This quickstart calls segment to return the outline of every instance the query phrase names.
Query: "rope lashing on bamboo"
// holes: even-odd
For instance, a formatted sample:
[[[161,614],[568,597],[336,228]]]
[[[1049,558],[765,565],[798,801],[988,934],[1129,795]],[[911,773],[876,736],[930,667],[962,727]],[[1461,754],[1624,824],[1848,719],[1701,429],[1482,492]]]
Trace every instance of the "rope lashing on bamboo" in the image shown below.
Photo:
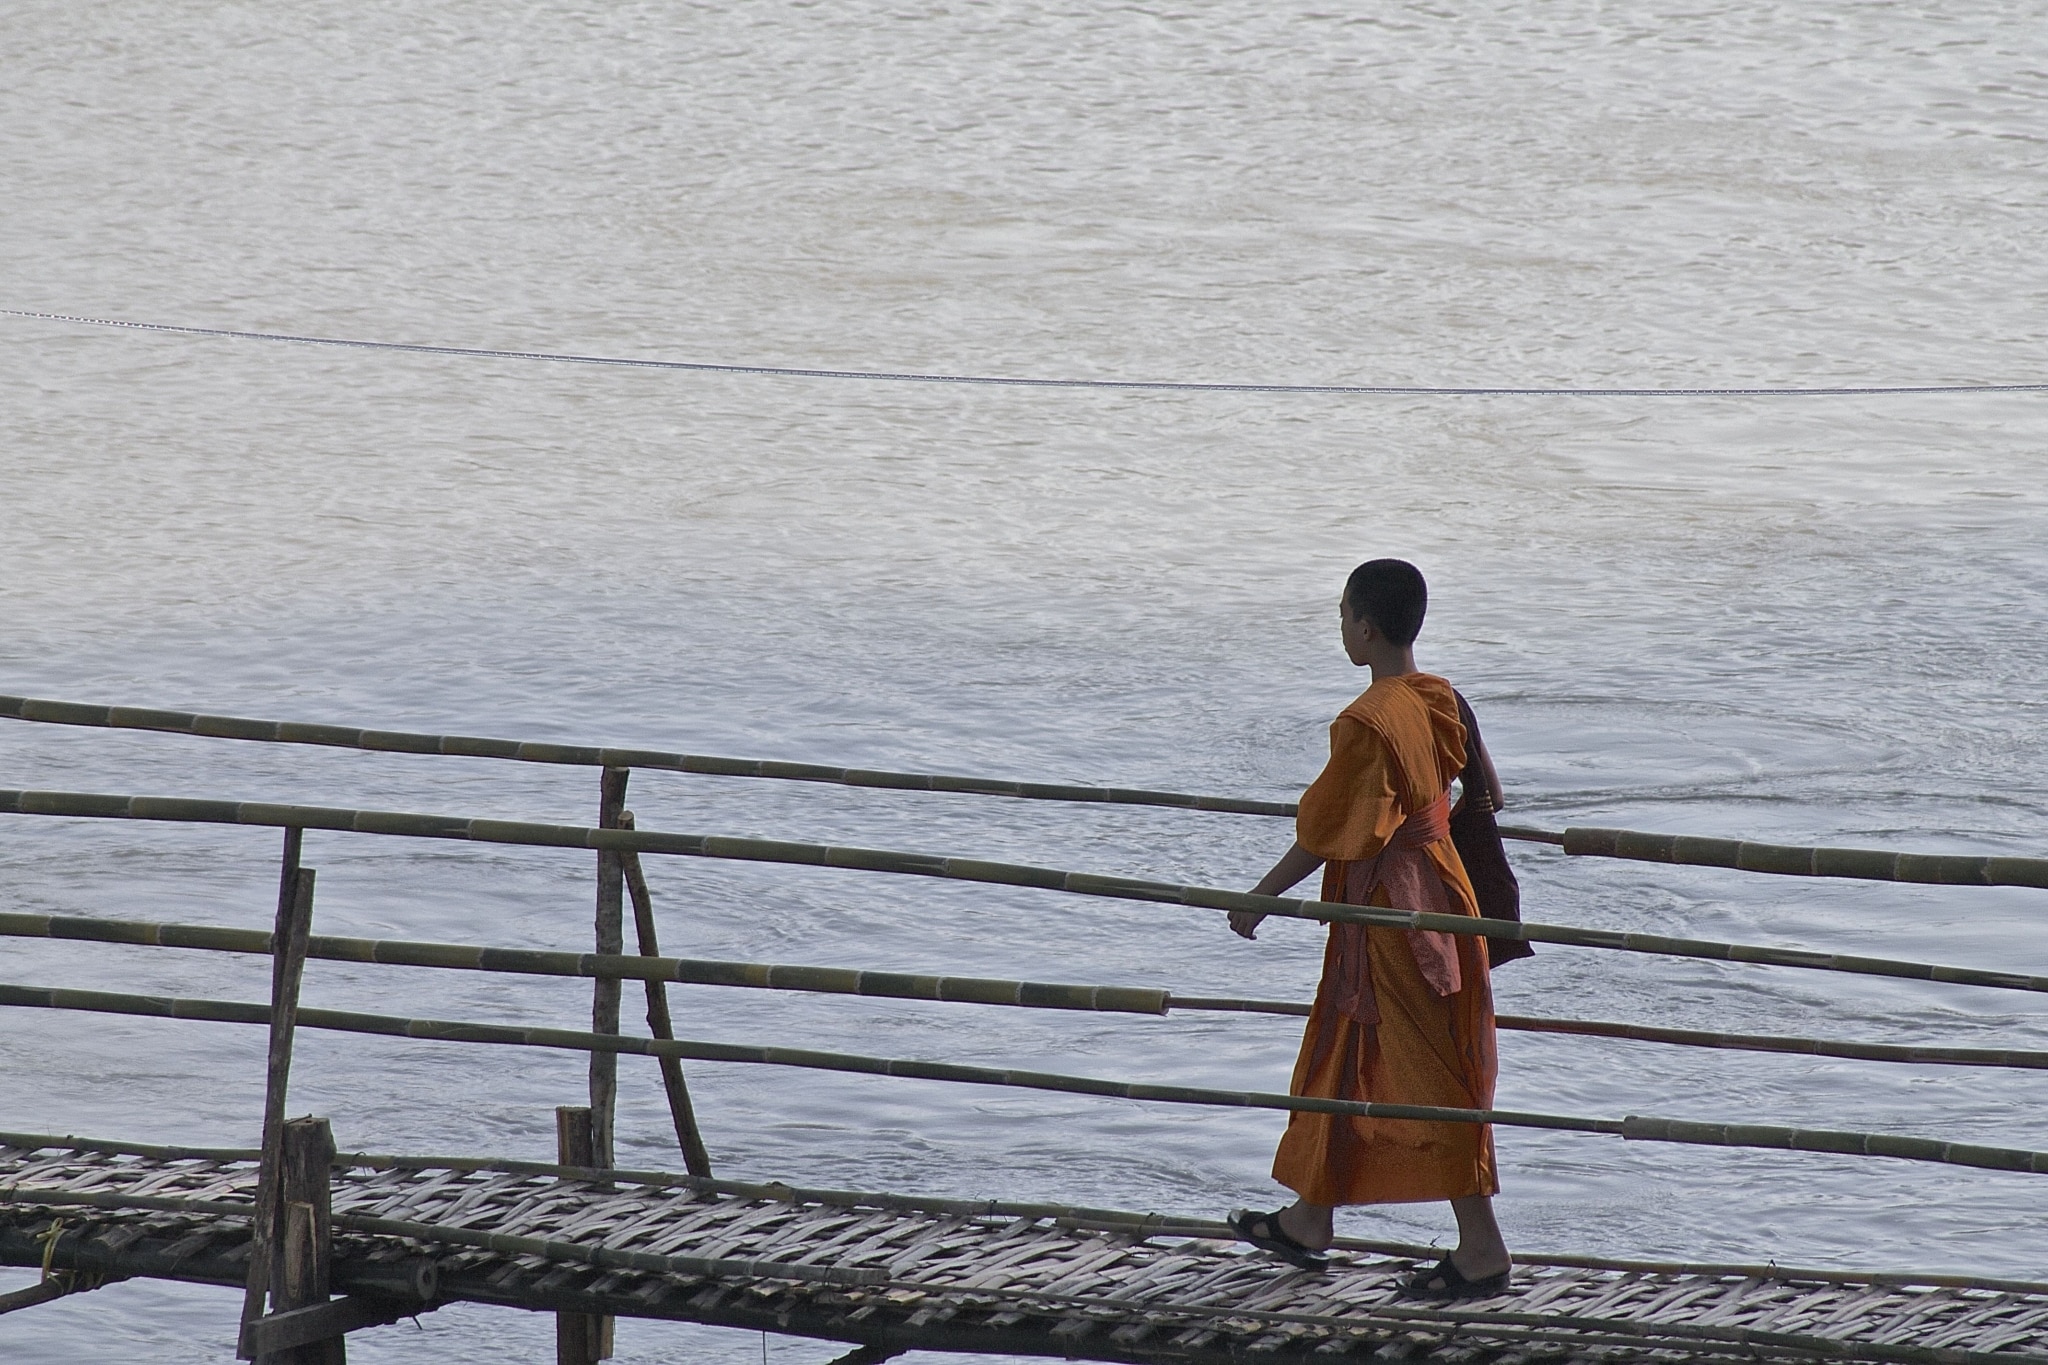
[[[1054,378],[953,373],[838,369],[688,361],[382,341],[103,318],[0,307],[0,315],[42,321],[207,338],[249,340],[463,358],[528,361],[746,376],[1047,389],[1378,396],[1690,397],[1806,397],[2016,393],[2048,391],[2048,383],[1998,383],[1861,386],[1717,387],[1664,388],[1388,385]]]
[[[475,1247],[505,1255],[530,1256],[607,1268],[682,1275],[774,1279],[856,1286],[884,1284],[888,1277],[881,1271],[749,1259],[662,1255],[575,1242],[490,1233],[467,1228],[339,1212],[330,1215],[333,1227],[356,1232]],[[155,1211],[244,1219],[254,1214],[254,1203],[110,1192],[25,1190],[13,1185],[0,1187],[0,1204]]]
[[[1238,1242],[1240,1236],[1227,1223],[1191,1216],[1032,1201],[977,1199],[795,1186],[782,1182],[737,1181],[672,1171],[578,1167],[503,1157],[338,1152],[332,1159],[335,1170],[424,1171],[534,1175],[589,1182],[685,1189],[725,1196],[841,1207],[931,1213],[949,1217],[1045,1220],[1136,1234]],[[1615,1271],[1832,1283],[1988,1289],[2003,1292],[2048,1294],[2048,1283],[1936,1273],[1823,1269],[1768,1263],[1668,1262],[1517,1250],[1517,1263]],[[88,1137],[0,1131],[0,1149],[23,1151],[64,1150],[167,1161],[256,1162],[261,1149],[177,1146]],[[1443,1247],[1339,1236],[1333,1247],[1417,1259],[1438,1259]]]
[[[648,853],[881,872],[1224,911],[1241,910],[1289,918],[1435,931],[1657,955],[1729,961],[2048,993],[2048,977],[1626,932],[1390,910],[936,855],[709,835],[630,830],[264,803],[80,793],[0,791],[0,813],[330,830],[396,837],[429,838],[518,846],[632,850]]]
[[[830,967],[594,954],[315,935],[308,939],[309,959],[575,978],[614,977],[701,985],[1034,1008],[1159,1015],[1177,1011],[1250,1013],[1305,1018],[1311,1009],[1307,1003],[1181,995],[1159,988],[1028,982]],[[1578,1035],[1711,1048],[1939,1065],[2048,1069],[2048,1052],[1883,1044],[1672,1029],[1612,1022],[1500,1015],[1496,1023],[1506,1030]],[[269,932],[213,926],[0,912],[0,937],[27,937],[269,955]]]
[[[1028,782],[955,775],[858,769],[639,749],[594,747],[264,720],[144,708],[117,707],[0,695],[0,718],[98,728],[134,729],[205,737],[348,748],[364,751],[487,758],[557,765],[636,768],[715,776],[799,781],[855,787],[1293,817],[1297,803],[1143,789]],[[1762,873],[1955,885],[2008,885],[2048,888],[2048,858],[1934,854],[1785,845],[1599,828],[1570,828],[1560,831],[1504,824],[1498,830],[1507,839],[1560,847],[1566,854],[1727,868]]]
[[[800,1049],[679,1039],[673,1040],[301,1008],[296,1019],[301,1028],[432,1041],[479,1043],[765,1065],[1076,1094],[1149,1102],[1323,1113],[1391,1120],[1496,1124],[1500,1126],[1606,1134],[1636,1140],[1883,1157],[2018,1172],[2048,1173],[2048,1152],[1992,1147],[1905,1136],[1759,1125],[1718,1124],[1633,1115],[1619,1120],[1528,1112],[1408,1105],[1146,1083]],[[256,1003],[136,995],[0,984],[0,1005],[268,1026],[270,1008]]]

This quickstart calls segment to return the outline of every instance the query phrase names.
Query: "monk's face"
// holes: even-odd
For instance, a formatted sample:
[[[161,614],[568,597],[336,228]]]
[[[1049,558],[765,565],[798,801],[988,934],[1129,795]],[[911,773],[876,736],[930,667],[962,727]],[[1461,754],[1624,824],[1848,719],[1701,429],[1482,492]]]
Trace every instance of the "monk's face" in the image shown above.
[[[1340,595],[1340,612],[1341,634],[1347,656],[1354,666],[1365,666],[1369,663],[1368,645],[1374,635],[1374,628],[1368,619],[1354,617],[1346,595]]]

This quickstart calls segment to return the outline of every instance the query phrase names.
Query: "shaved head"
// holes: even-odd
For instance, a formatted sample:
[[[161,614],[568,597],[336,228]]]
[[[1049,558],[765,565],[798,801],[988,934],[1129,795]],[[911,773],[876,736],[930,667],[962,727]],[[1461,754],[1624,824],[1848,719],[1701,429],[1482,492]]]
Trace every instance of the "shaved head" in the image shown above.
[[[1354,620],[1369,621],[1392,645],[1412,646],[1422,626],[1427,606],[1427,588],[1423,575],[1414,565],[1399,559],[1377,559],[1361,564],[1351,573],[1345,589],[1345,601]]]

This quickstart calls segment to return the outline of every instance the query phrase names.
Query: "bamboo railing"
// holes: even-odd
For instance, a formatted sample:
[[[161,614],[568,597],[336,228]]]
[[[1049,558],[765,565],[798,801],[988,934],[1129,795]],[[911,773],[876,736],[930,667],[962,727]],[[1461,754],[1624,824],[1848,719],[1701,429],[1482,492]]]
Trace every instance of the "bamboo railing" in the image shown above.
[[[1308,1003],[1185,995],[1161,988],[1033,982],[828,967],[498,948],[474,945],[311,935],[305,955],[312,959],[572,978],[605,978],[1029,1008],[1163,1015],[1174,1011],[1225,1012],[1306,1017]],[[1709,1048],[1937,1065],[2048,1069],[2048,1051],[1954,1048],[1688,1030],[1603,1021],[1500,1015],[1495,1022],[1504,1030],[1588,1036]],[[262,931],[213,926],[0,912],[0,937],[28,937],[269,955],[274,937]]]
[[[808,966],[499,948],[459,944],[311,936],[306,953],[312,959],[576,978],[609,978],[935,1001],[1160,1015],[1167,1011],[1170,997],[1164,989],[1030,982]],[[0,912],[0,937],[38,937],[269,955],[273,936],[262,931],[206,926]]]
[[[780,964],[718,962],[660,956],[640,854],[669,855],[889,873],[1195,908],[2032,992],[2048,991],[2048,976],[1657,935],[1418,913],[942,855],[637,829],[623,799],[632,768],[868,787],[1286,817],[1293,804],[1158,791],[1022,782],[288,723],[0,697],[0,718],[389,752],[464,756],[600,768],[603,783],[595,827],[317,806],[91,793],[0,791],[0,814],[270,827],[286,831],[286,852],[275,931],[0,913],[0,934],[271,954],[274,980],[271,1005],[0,984],[0,1005],[264,1025],[272,1030],[260,1190],[246,1211],[255,1227],[244,1327],[257,1326],[273,1255],[265,1230],[277,1200],[276,1124],[283,1114],[293,1029],[580,1051],[590,1056],[590,1142],[559,1159],[608,1169],[616,1057],[656,1057],[692,1179],[710,1178],[680,1065],[683,1060],[779,1066],[1189,1105],[1335,1113],[1405,1121],[1479,1123],[1617,1136],[1626,1140],[1883,1157],[2002,1171],[2048,1173],[2048,1153],[1887,1134],[1632,1116],[1616,1119],[1489,1109],[1454,1109],[1191,1087],[675,1037],[664,986],[683,983],[1007,1006],[1152,1014],[1197,1010],[1302,1015],[1308,1007],[1294,1002],[1176,995],[1164,989],[1014,981]],[[297,865],[305,829],[580,850],[598,855],[594,954],[315,935],[310,932],[313,872]],[[593,1027],[589,1032],[298,1008],[298,971],[307,958],[592,979]],[[1795,847],[1601,829],[1544,830],[1506,826],[1504,836],[1555,845],[1565,853],[1795,875],[1950,884],[2048,886],[2048,860]],[[1930,1064],[2048,1069],[2048,1053],[1707,1032],[1603,1021],[1500,1017],[1502,1028],[1678,1045]],[[652,1039],[619,1033],[622,981],[644,982]],[[499,1252],[576,1259],[589,1247],[567,1252],[514,1237]],[[626,953],[622,927],[629,892],[641,953]],[[421,1235],[398,1225],[357,1230]]]
[[[636,748],[597,747],[212,716],[149,708],[113,707],[0,695],[0,718],[87,727],[147,730],[214,738],[346,748],[375,752],[472,757],[554,765],[659,770],[701,775],[795,781],[857,787],[966,794],[1081,803],[1137,805],[1276,816],[1293,816],[1294,803],[1073,784],[1039,783],[962,776],[855,769],[812,764],[709,756]]]
[[[1148,1083],[815,1050],[682,1039],[666,1040],[608,1034],[300,1008],[295,1019],[300,1028],[436,1041],[492,1044],[788,1067],[1199,1106],[1327,1113],[1387,1120],[1469,1123],[1619,1136],[1629,1140],[1880,1157],[2025,1173],[2048,1173],[2048,1153],[1897,1135],[1635,1116],[1607,1119],[1507,1110],[1410,1105]],[[255,1003],[134,995],[0,984],[0,1004],[171,1019],[270,1025],[272,1011]]]
[[[2037,992],[2048,991],[2048,977],[1649,934],[1401,911],[939,855],[712,835],[603,828],[283,804],[101,794],[0,790],[0,813],[330,830],[394,837],[427,838],[519,846],[599,849],[881,872],[1207,909],[1558,944],[1654,955],[1709,959]]]
[[[1165,791],[866,769],[700,755],[635,748],[609,748],[206,715],[153,708],[119,707],[0,695],[0,718],[88,727],[144,730],[216,738],[616,769],[638,768],[717,776],[798,781],[860,787],[1292,817],[1296,803]],[[1724,868],[1769,874],[1958,885],[2004,885],[2048,888],[2048,857],[1931,854],[1789,845],[1588,827],[1551,830],[1504,824],[1500,831],[1505,838],[1554,845],[1569,854]]]

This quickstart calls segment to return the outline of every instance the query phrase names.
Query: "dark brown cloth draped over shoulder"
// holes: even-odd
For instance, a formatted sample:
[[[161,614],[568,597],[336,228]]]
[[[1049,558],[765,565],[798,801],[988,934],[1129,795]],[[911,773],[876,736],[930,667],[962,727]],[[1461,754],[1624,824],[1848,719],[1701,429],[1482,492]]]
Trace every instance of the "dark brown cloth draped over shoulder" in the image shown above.
[[[1343,924],[1331,926],[1322,979],[1303,1038],[1291,1089],[1297,1095],[1460,1108],[1490,1108],[1497,1066],[1485,938]],[[1447,787],[1467,766],[1465,731],[1452,687],[1440,677],[1415,674],[1380,679],[1338,717],[1331,730],[1332,758],[1301,800],[1296,836],[1304,849],[1325,859],[1323,900],[1472,916],[1478,904],[1449,834]],[[1490,1126],[1294,1113],[1275,1156],[1274,1176],[1310,1202],[1335,1205],[1446,1199],[1498,1192]]]
[[[1491,801],[1474,801],[1474,794],[1487,792],[1489,785],[1480,757],[1480,729],[1468,700],[1453,690],[1466,736],[1467,761],[1460,778],[1465,797],[1450,818],[1450,835],[1471,884],[1482,918],[1521,922],[1519,886],[1506,855]],[[1519,939],[1488,938],[1490,964],[1493,968],[1535,955],[1533,946]]]

